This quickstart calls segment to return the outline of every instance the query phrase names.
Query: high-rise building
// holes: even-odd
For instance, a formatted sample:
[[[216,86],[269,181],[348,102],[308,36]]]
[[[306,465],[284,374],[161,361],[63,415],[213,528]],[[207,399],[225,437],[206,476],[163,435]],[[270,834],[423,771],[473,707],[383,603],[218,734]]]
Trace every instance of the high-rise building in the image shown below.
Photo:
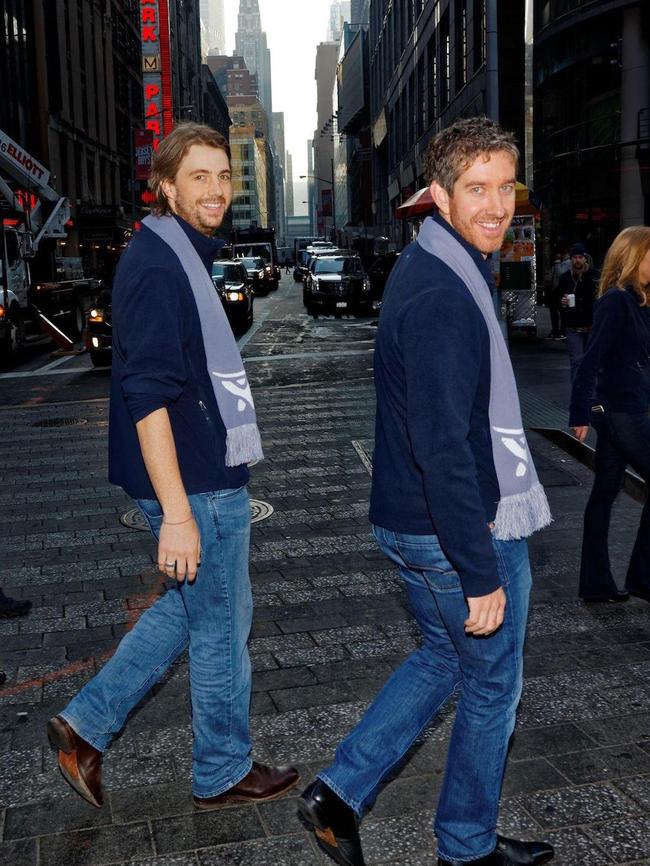
[[[270,120],[272,113],[272,92],[270,51],[268,47],[266,33],[262,31],[261,19],[258,0],[240,0],[238,19],[238,29],[236,33],[236,54],[243,57],[250,72],[258,77],[260,99],[265,108]]]
[[[275,211],[278,237],[283,239],[286,232],[286,186],[285,163],[285,133],[284,112],[272,112],[272,144],[274,156],[275,200]]]
[[[343,27],[343,22],[351,20],[351,4],[350,0],[334,0],[331,5],[330,10],[330,18],[328,30],[327,40],[333,42],[338,42],[341,38]]]
[[[225,27],[224,0],[200,0],[200,16],[203,29],[202,49],[204,56],[211,54],[220,55],[225,54]]]
[[[587,4],[534,1],[534,139],[533,186],[543,205],[542,222],[546,260],[560,248],[567,248],[573,241],[583,241],[596,261],[600,263],[610,242],[622,227],[650,222],[650,7],[647,0],[594,0]]]
[[[368,23],[369,21],[371,0],[351,0],[351,10],[350,15],[352,24]]]
[[[285,210],[287,218],[295,216],[295,204],[293,178],[293,163],[292,154],[287,151],[285,158]]]
[[[333,99],[339,50],[339,42],[324,42],[317,45],[315,75],[317,86],[317,128],[314,134],[313,144],[314,156],[314,176],[316,211],[316,222],[315,229],[318,234],[322,234],[333,229],[336,225],[334,206],[334,135],[336,124]]]

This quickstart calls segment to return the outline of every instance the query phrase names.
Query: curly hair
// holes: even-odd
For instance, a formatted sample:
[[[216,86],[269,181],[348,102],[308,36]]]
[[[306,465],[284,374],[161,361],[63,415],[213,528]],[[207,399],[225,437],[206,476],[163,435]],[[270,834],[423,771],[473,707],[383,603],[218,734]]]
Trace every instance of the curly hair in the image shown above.
[[[148,186],[155,196],[155,200],[151,206],[152,213],[160,216],[172,213],[171,209],[162,188],[162,182],[167,181],[174,181],[182,162],[190,148],[196,144],[210,146],[224,151],[231,163],[231,150],[227,139],[220,133],[208,125],[191,122],[185,122],[177,125],[161,142],[153,156],[151,173],[148,182]]]
[[[425,158],[425,164],[427,183],[437,182],[449,195],[453,194],[454,185],[460,176],[480,155],[501,151],[509,153],[517,165],[519,160],[519,151],[514,134],[506,131],[495,121],[484,116],[457,120],[434,136],[428,146]]]

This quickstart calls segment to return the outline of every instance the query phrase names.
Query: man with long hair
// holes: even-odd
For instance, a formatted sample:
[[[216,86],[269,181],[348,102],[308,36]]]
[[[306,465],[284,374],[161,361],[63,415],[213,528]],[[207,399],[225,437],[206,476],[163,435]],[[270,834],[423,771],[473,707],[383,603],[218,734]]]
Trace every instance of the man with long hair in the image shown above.
[[[338,747],[334,760],[299,798],[299,816],[324,851],[341,866],[364,866],[357,822],[374,801],[383,778],[394,768],[456,690],[460,695],[436,817],[439,866],[536,866],[553,858],[552,846],[539,842],[521,842],[496,835],[496,828],[502,780],[522,686],[522,661],[531,577],[525,538],[551,521],[548,505],[527,446],[512,367],[490,292],[494,287],[488,256],[499,249],[514,214],[518,152],[513,136],[485,117],[458,121],[434,137],[426,155],[430,187],[439,214],[423,222],[418,239],[403,251],[388,283],[377,336],[375,362],[377,409],[370,517],[379,547],[398,565],[423,642],[392,675],[357,726]]]
[[[187,122],[176,127],[156,150],[149,184],[155,196],[154,207],[120,259],[113,292],[113,355],[109,441],[109,477],[136,501],[158,543],[157,568],[174,583],[125,636],[111,659],[47,726],[64,777],[81,796],[95,806],[102,806],[101,757],[134,708],[188,645],[193,736],[193,788],[195,808],[208,811],[233,802],[259,802],[280,796],[299,782],[294,768],[271,768],[252,761],[249,722],[251,667],[247,647],[253,611],[248,568],[250,525],[247,464],[263,457],[250,388],[238,349],[210,277],[212,263],[224,244],[213,237],[232,201],[230,150],[225,138],[209,127]]]

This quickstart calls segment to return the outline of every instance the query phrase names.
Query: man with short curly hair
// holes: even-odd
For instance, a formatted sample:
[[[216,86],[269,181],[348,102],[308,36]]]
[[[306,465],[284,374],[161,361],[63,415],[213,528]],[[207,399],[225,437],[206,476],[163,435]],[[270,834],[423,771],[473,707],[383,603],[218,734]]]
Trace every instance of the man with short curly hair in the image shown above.
[[[525,538],[551,521],[548,505],[526,443],[512,367],[490,293],[494,286],[488,256],[499,249],[514,214],[518,151],[513,136],[485,117],[458,121],[434,137],[427,153],[428,182],[439,213],[423,223],[418,239],[402,252],[385,292],[375,351],[377,409],[370,517],[379,546],[399,568],[423,641],[394,672],[356,727],[339,746],[333,761],[299,798],[299,816],[324,851],[341,866],[364,866],[357,823],[375,799],[382,781],[397,766],[455,691],[460,695],[436,817],[439,866],[537,866],[553,858],[553,849],[545,843],[510,840],[496,833],[499,800],[508,747],[522,687],[522,660],[531,577]]]

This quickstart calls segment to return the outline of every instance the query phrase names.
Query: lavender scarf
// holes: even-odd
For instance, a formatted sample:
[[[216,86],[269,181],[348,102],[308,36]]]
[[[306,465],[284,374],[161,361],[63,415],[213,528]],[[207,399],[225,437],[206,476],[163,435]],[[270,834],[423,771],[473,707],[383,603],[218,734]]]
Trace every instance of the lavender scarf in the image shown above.
[[[157,217],[149,214],[142,223],[169,245],[177,256],[189,280],[199,314],[207,363],[219,411],[227,432],[225,461],[227,466],[232,467],[264,459],[251,391],[240,354],[220,299],[202,261],[190,240],[177,221],[171,216]]]
[[[501,495],[495,520],[494,536],[501,540],[511,540],[526,537],[549,524],[552,519],[545,492],[539,481],[524,432],[517,389],[509,353],[496,315],[487,283],[469,254],[451,233],[429,217],[424,223],[418,237],[420,246],[446,263],[463,281],[483,315],[489,332],[491,373],[489,414],[494,462]]]

